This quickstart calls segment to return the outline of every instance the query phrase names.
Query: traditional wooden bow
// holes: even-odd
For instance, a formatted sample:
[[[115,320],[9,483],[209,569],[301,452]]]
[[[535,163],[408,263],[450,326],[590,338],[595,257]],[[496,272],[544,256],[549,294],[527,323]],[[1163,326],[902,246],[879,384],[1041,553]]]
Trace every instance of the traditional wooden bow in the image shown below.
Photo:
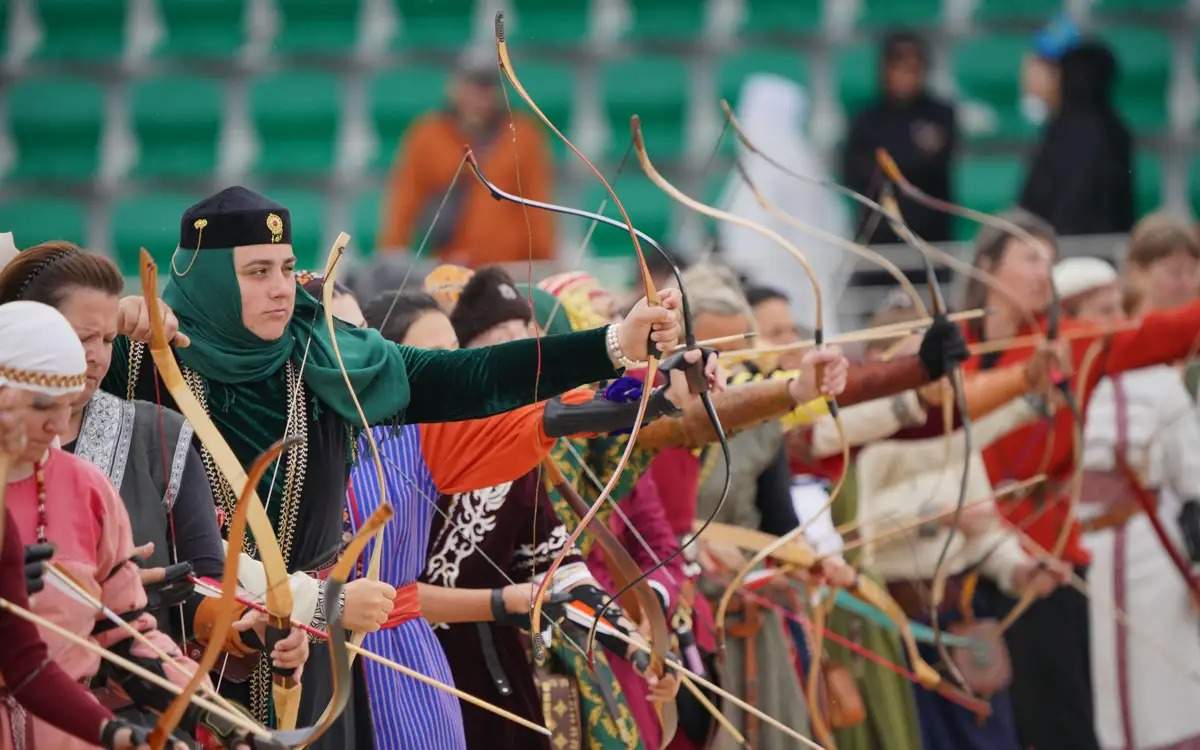
[[[140,258],[142,290],[151,326],[150,352],[163,384],[210,454],[225,481],[240,494],[248,483],[248,478],[236,456],[187,385],[163,329],[157,297],[157,268],[149,252],[142,248]],[[293,602],[286,565],[270,520],[258,497],[254,485],[250,485],[247,514],[247,522],[254,537],[267,581],[266,597],[268,612],[268,646],[290,631]],[[295,728],[301,688],[293,673],[272,670],[272,691],[279,727],[285,730]]]
[[[910,182],[903,174],[896,163],[883,149],[877,151],[877,162],[890,181],[905,195],[928,208],[986,225],[1020,239],[1031,247],[1040,250],[1051,261],[1054,255],[1045,242],[1010,220],[933,197]],[[1039,329],[1036,319],[994,275],[921,241],[922,256],[935,255],[971,276],[1014,303],[1014,309],[1021,311],[1031,329],[1035,331]],[[1058,388],[1072,417],[1074,449],[1078,458],[1082,450],[1083,417],[1080,404],[1070,386],[1070,380],[1059,373],[1051,373],[1052,387]],[[1049,341],[1056,341],[1060,336],[1061,299],[1051,273],[1049,277],[1051,300],[1047,312],[1045,338]],[[1055,545],[1057,557],[1065,549],[1082,485],[1082,467],[1076,466],[1076,476],[1072,483],[1071,496],[1068,500],[1068,518]],[[1053,453],[1055,429],[1047,433],[1045,453],[1036,474],[1045,473]],[[1027,590],[1021,597],[1022,604],[1018,614],[1028,608],[1035,595]],[[1082,397],[1087,394],[1087,380],[1080,378],[1078,394]],[[1004,619],[1009,625],[1016,619],[1011,614]]]
[[[149,739],[152,750],[161,750],[182,718],[190,702],[190,698],[204,682],[223,650],[223,634],[232,626],[240,608],[236,600],[239,562],[243,547],[252,492],[270,464],[289,446],[290,442],[280,441],[274,444],[254,461],[249,470],[230,521],[221,585],[221,596],[218,602],[207,644],[196,666],[195,672],[181,691],[160,716]]]
[[[495,16],[495,35],[498,65],[502,73],[519,96],[541,121],[599,180],[617,208],[629,232],[638,264],[647,304],[660,305],[661,301],[632,222],[624,206],[608,181],[599,170],[574,143],[563,134],[538,106],[517,77],[510,58],[505,37],[502,11]],[[535,594],[531,609],[531,622],[536,650],[541,654],[540,632],[542,605],[550,583],[569,551],[612,493],[631,455],[644,419],[652,389],[647,387],[643,391],[626,446],[609,480],[598,498],[582,517],[564,547],[551,563]],[[653,342],[647,342],[647,372],[653,372],[657,369],[658,357]]]
[[[473,153],[468,149],[466,159],[476,177],[496,199],[506,200],[529,207],[591,220],[595,223],[626,230],[626,225],[615,219],[597,213],[571,207],[528,199],[505,191],[486,178]],[[693,350],[704,344],[712,344],[717,342],[697,342],[688,293],[675,258],[650,236],[635,228],[635,234],[647,245],[653,248],[669,265],[681,296],[681,310],[684,323],[685,340],[678,350]],[[694,383],[707,417],[725,458],[725,475],[722,492],[715,509],[706,522],[710,522],[719,512],[729,494],[732,481],[730,447],[717,411],[705,383]],[[685,540],[664,559],[660,559],[650,551],[656,562],[650,569],[618,583],[618,589],[608,601],[616,600],[677,557],[694,542],[697,534]],[[589,634],[586,646],[589,655],[594,647],[595,630]],[[696,369],[689,369],[688,374],[690,379]],[[737,338],[744,339],[746,335],[742,334]]]

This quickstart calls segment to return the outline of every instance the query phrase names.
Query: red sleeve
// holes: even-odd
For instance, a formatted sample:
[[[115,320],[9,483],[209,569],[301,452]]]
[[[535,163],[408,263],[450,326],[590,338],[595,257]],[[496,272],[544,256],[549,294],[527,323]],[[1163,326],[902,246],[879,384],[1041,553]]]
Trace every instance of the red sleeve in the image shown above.
[[[534,469],[548,453],[555,440],[545,434],[543,420],[544,402],[540,402],[487,418],[450,422],[420,424],[421,451],[438,491],[446,495],[491,486],[514,479]]]
[[[1167,310],[1155,311],[1146,315],[1137,328],[1111,334],[1107,353],[1094,380],[1099,380],[1102,376],[1180,360],[1188,355],[1200,334],[1200,299],[1189,304]],[[1092,338],[1076,339],[1072,344],[1074,359],[1077,367]]]
[[[101,724],[113,717],[93,696],[49,659],[46,644],[41,639],[34,625],[9,612],[0,612],[0,642],[5,644],[0,660],[0,670],[6,687],[15,691],[15,697],[30,714],[90,744],[99,745]],[[24,609],[29,607],[27,593],[25,589],[23,546],[11,517],[5,509],[5,530],[0,559],[0,596]]]

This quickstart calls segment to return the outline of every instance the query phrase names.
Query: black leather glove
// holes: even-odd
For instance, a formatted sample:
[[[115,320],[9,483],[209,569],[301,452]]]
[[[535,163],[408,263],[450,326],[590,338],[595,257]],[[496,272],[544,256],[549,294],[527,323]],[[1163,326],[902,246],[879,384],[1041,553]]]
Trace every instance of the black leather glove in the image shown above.
[[[144,727],[133,724],[121,718],[113,718],[105,723],[101,733],[100,745],[107,750],[114,750],[116,746],[116,735],[123,729],[130,729],[129,744],[135,747],[147,742],[151,731]]]
[[[37,543],[24,546],[24,571],[27,593],[31,595],[40,591],[44,588],[44,579],[46,564],[53,556],[55,549],[52,543]]]
[[[585,629],[590,628],[592,620],[607,602],[608,606],[603,612],[604,620],[596,630],[596,639],[599,644],[610,651],[623,657],[629,655],[630,661],[637,671],[643,672],[649,667],[650,657],[645,651],[635,649],[622,638],[610,633],[611,628],[627,638],[635,638],[636,626],[626,616],[618,603],[609,601],[609,593],[591,584],[582,584],[570,589],[570,599],[562,605],[567,620],[576,624]]]
[[[146,609],[152,612],[165,608],[171,608],[184,604],[194,592],[193,584],[187,579],[194,572],[191,563],[186,561],[168,566],[164,569],[165,573],[163,580],[144,586],[148,599]]]
[[[945,316],[940,314],[935,316],[920,345],[918,357],[932,381],[943,377],[950,368],[966,360],[970,356],[967,345],[958,326]]]

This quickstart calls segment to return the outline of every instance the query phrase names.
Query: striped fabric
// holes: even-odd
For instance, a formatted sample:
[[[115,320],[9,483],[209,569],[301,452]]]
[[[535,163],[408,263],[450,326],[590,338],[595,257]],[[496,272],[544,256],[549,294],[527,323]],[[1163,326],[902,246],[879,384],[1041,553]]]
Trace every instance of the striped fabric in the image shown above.
[[[376,427],[373,432],[384,459],[387,497],[397,511],[385,530],[380,579],[397,587],[415,581],[425,565],[431,519],[438,492],[420,449],[420,432],[415,425],[399,429]],[[367,660],[364,664],[369,696],[375,747],[380,750],[466,750],[461,710],[456,698]],[[426,619],[420,618],[366,636],[364,647],[447,684],[454,682],[445,654]],[[360,460],[351,472],[352,489],[349,518],[353,531],[379,504],[382,497],[365,438],[360,443]],[[368,546],[363,559],[369,559],[373,545]]]

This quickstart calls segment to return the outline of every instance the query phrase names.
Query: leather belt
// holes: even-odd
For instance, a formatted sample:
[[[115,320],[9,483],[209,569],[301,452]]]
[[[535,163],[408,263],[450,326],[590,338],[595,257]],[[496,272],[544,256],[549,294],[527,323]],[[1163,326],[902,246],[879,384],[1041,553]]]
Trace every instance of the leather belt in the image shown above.
[[[484,661],[494,684],[500,694],[506,696],[512,694],[513,689],[500,661],[493,638],[492,623],[486,622],[475,623],[479,635]]]
[[[930,601],[932,582],[927,579],[889,581],[886,588],[908,617],[922,621],[928,620],[930,613]],[[946,579],[944,595],[938,610],[940,616],[945,616],[951,614],[959,602],[966,575],[961,572],[950,576]]]

